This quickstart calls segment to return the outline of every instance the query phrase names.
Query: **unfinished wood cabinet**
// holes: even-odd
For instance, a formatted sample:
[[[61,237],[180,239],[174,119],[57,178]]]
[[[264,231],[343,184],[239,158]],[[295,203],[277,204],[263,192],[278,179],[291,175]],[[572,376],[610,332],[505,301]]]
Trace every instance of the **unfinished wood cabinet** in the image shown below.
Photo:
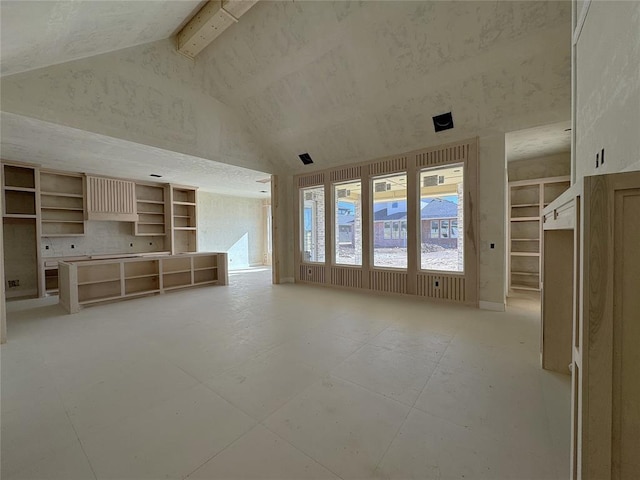
[[[135,224],[135,236],[165,236],[167,232],[167,219],[166,192],[167,188],[163,185],[137,183],[135,184],[138,219]]]
[[[228,283],[227,260],[227,253],[197,253],[172,256],[153,256],[72,262],[59,262],[59,286],[60,304],[70,313],[75,313],[85,306],[158,293],[162,293],[176,289],[215,284],[224,285]]]
[[[171,185],[171,231],[172,235],[171,244],[173,254],[197,251],[197,216],[196,201],[197,189],[190,187],[186,187]]]
[[[6,298],[38,296],[40,287],[40,242],[39,199],[37,193],[39,184],[38,169],[32,166],[2,163],[3,226],[4,264],[5,283],[4,287]]]
[[[83,236],[85,232],[85,206],[84,181],[82,175],[45,171],[40,171],[40,185],[41,235],[45,237],[68,237]]]
[[[509,264],[509,289],[540,291],[540,282],[542,242],[542,210],[570,186],[569,176],[530,180],[515,181],[509,183]]]
[[[574,335],[574,406],[573,478],[606,479],[637,479],[640,474],[640,353],[640,252],[640,171],[616,174],[585,177],[583,191],[582,253],[584,260],[581,277],[581,290],[578,328]]]
[[[135,183],[131,181],[112,178],[101,177],[86,175],[87,207],[87,220],[136,222],[138,218],[136,210],[137,206],[136,201]]]

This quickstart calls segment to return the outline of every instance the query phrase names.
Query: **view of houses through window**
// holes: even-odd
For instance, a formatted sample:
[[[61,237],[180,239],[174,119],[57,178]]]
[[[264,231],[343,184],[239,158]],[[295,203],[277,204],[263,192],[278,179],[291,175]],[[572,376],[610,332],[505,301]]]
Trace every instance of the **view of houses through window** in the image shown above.
[[[464,202],[463,175],[463,163],[421,170],[419,177],[419,227],[420,270],[464,272],[464,237],[458,228],[463,225]],[[407,173],[401,173],[373,178],[371,186],[373,225],[372,231],[373,267],[406,269],[408,260],[407,249],[409,221],[407,215]],[[332,184],[335,253],[332,264],[362,266],[362,181],[357,180]],[[325,206],[324,185],[301,189],[303,262],[325,263]]]
[[[374,255],[373,264],[378,267],[407,268],[407,178],[406,174],[395,175],[373,178],[373,251]]]
[[[302,217],[302,239],[303,261],[308,262],[316,262],[323,263],[325,260],[325,199],[323,186],[301,189],[299,194],[301,195],[300,202],[303,206]]]
[[[463,224],[463,164],[457,164],[423,170],[420,175],[421,258],[421,268],[425,270],[435,270],[459,272],[464,271],[464,255],[463,236],[458,234],[458,226]]]
[[[350,265],[362,265],[362,222],[361,181],[355,181],[346,183],[334,184],[334,213],[335,222],[334,231],[336,232],[334,236],[335,242],[335,264]]]

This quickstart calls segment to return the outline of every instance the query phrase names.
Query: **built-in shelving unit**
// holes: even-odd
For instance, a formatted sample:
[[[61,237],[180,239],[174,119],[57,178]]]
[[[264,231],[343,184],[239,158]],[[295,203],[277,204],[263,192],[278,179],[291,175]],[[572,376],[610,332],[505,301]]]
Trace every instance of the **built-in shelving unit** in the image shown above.
[[[4,246],[5,285],[3,287],[7,298],[34,296],[39,295],[40,275],[39,266],[40,244],[39,199],[37,194],[39,186],[38,171],[36,167],[6,163],[2,165],[3,224]]]
[[[178,186],[171,186],[171,219],[172,241],[172,253],[194,252],[197,251],[197,228],[196,205],[196,196],[197,192],[194,188]]]
[[[135,224],[135,236],[162,236],[166,235],[167,229],[167,211],[165,199],[166,193],[166,187],[162,185],[156,185],[136,183],[136,196],[138,220]]]
[[[551,177],[541,179],[517,181],[509,183],[509,280],[510,289],[530,290],[539,291],[540,287],[541,255],[542,249],[542,209],[568,188],[570,184],[569,177]]]
[[[84,184],[83,177],[79,175],[55,172],[40,171],[40,183],[41,235],[45,237],[70,237],[83,236],[85,232],[85,217]]]
[[[59,263],[59,279],[60,303],[71,313],[77,312],[81,307],[104,302],[192,287],[217,284],[223,285],[228,283],[227,266],[227,253],[195,253],[169,256],[123,258]]]

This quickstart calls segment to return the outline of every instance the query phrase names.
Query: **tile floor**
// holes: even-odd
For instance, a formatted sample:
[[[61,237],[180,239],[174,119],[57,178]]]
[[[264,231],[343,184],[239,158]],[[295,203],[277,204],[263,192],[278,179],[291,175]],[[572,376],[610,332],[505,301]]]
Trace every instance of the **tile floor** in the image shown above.
[[[52,298],[8,303],[9,343],[1,347],[1,466],[3,479],[221,479],[398,478],[533,479],[568,478],[570,407],[569,377],[545,372],[538,367],[539,312],[530,300],[516,297],[505,314],[401,298],[390,298],[302,285],[271,286],[269,270],[232,274],[230,286],[191,290],[85,309],[76,315],[65,315]]]

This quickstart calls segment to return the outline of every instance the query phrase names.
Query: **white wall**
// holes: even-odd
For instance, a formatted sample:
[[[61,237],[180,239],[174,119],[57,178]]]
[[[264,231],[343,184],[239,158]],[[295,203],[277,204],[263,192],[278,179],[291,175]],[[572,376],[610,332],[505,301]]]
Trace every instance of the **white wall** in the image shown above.
[[[198,191],[198,251],[208,251],[227,252],[228,256],[230,269],[264,264],[264,224],[265,220],[262,200],[256,199],[228,196]]]
[[[576,100],[575,132],[576,138],[576,181],[581,182],[584,176],[619,172],[640,162],[640,1],[592,1],[577,45]],[[596,154],[605,148],[605,164],[595,169]]]
[[[86,221],[85,226],[85,235],[81,237],[42,237],[41,244],[42,257],[79,256],[98,254],[138,253],[160,251],[165,251],[164,237],[138,237],[133,235],[134,229],[134,222],[96,221]]]
[[[516,161],[508,162],[508,181],[515,181],[560,176],[569,176],[571,173],[571,154],[567,152],[558,154]]]

